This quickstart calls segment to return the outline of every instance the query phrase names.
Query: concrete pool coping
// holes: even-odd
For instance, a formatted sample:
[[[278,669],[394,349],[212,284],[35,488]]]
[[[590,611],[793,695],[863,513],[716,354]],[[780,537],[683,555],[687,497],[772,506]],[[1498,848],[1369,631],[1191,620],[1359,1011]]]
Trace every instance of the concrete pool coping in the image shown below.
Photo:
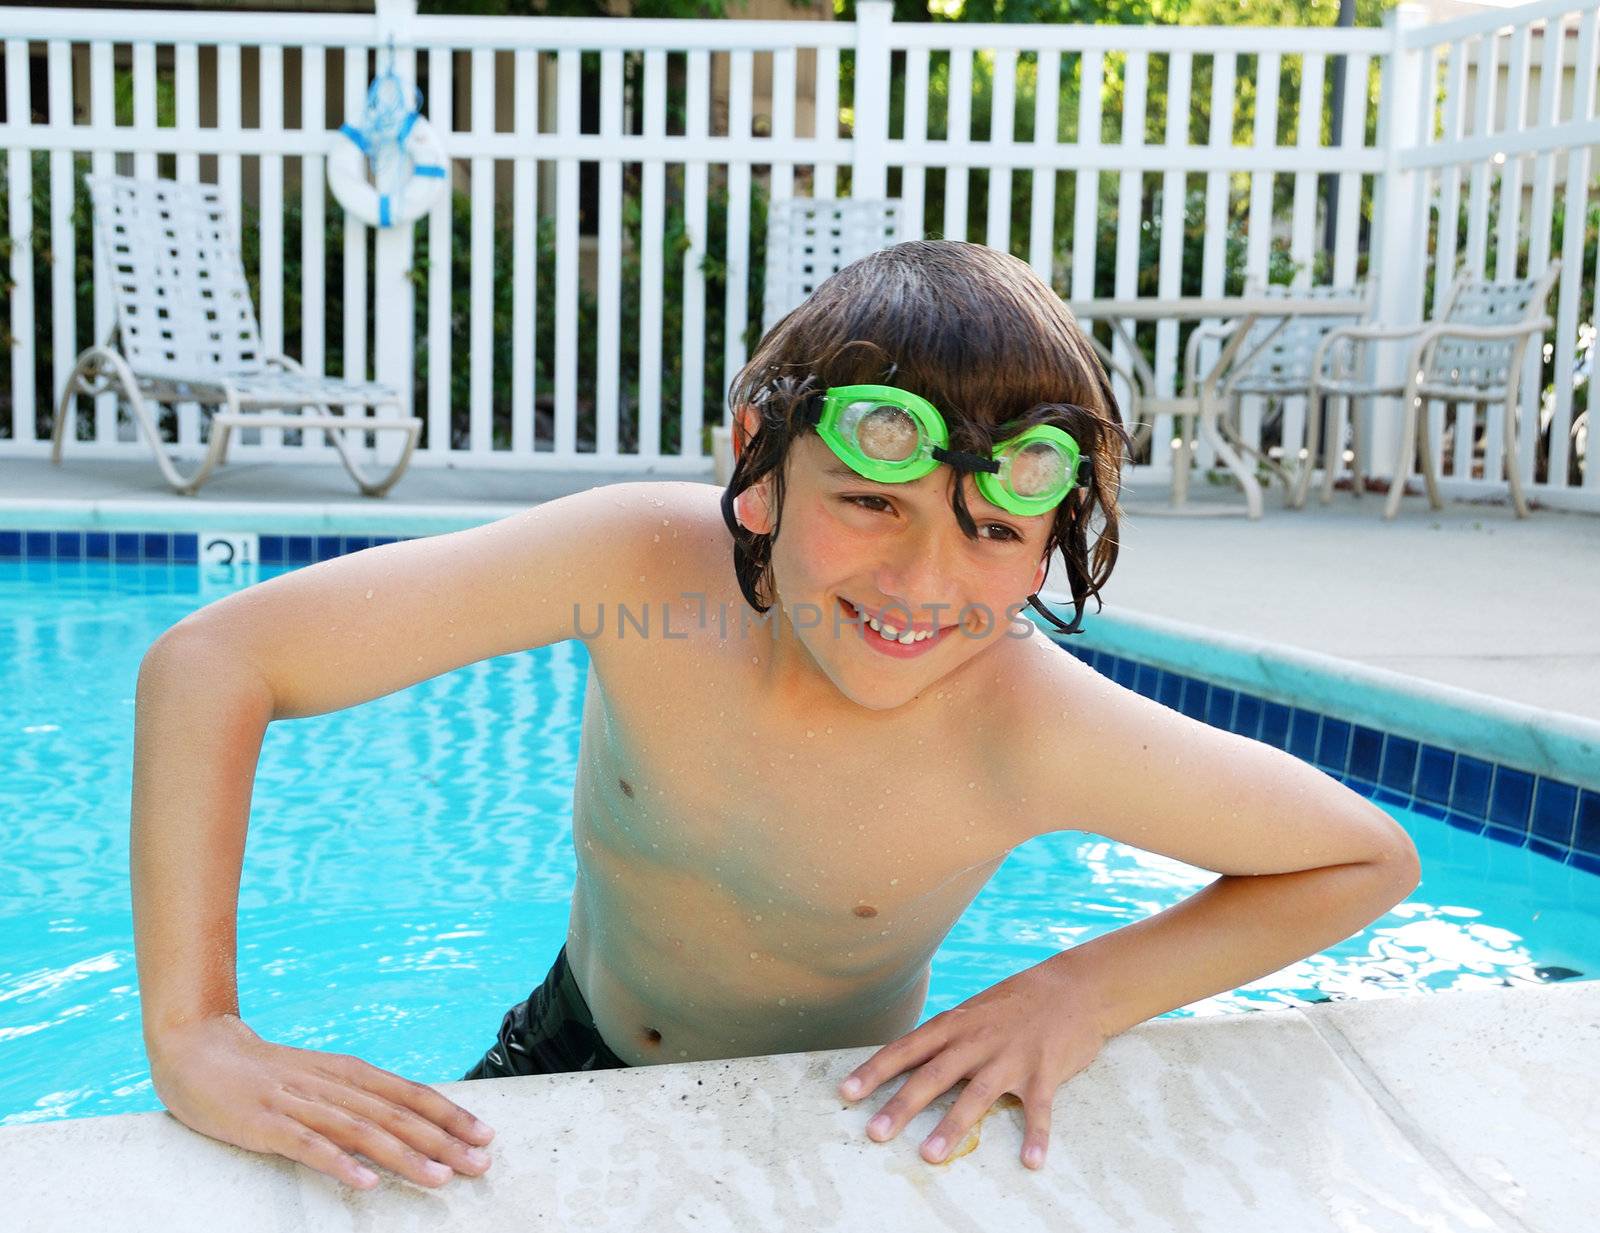
[[[1020,1165],[1021,1110],[998,1105],[946,1165],[926,1165],[917,1148],[951,1100],[942,1097],[888,1145],[866,1140],[863,1126],[882,1096],[851,1106],[834,1096],[837,1080],[872,1050],[858,1049],[436,1086],[496,1127],[491,1171],[431,1191],[387,1175],[373,1192],[357,1192],[281,1158],[255,1155],[194,1133],[163,1111],[0,1128],[1,1171],[14,1226],[42,1233],[106,1226],[131,1233],[212,1233],[223,1210],[233,1230],[480,1230],[485,1228],[911,1230],[1183,1230],[1198,1233],[1496,1230],[1506,1233],[1571,1233],[1600,1204],[1600,982],[1572,984],[1438,993],[1144,1024],[1111,1040],[1090,1067],[1057,1091],[1050,1156],[1038,1173]]]
[[[1594,790],[1600,790],[1600,720],[1540,708],[1289,645],[1237,635],[1160,616],[1123,610],[1094,613],[1084,618],[1080,644],[1358,723],[1379,724],[1387,731]],[[1056,611],[1071,610],[1070,596],[1043,591],[1040,599]]]

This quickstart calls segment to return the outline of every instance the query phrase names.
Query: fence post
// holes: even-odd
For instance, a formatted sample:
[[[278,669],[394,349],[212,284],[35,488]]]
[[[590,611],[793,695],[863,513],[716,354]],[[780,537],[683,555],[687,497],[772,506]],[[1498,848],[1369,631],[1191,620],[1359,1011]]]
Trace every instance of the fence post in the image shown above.
[[[414,341],[413,336],[414,288],[411,279],[413,257],[414,223],[375,229],[374,294],[374,378],[400,391],[400,415],[412,416],[414,399],[413,380]],[[415,85],[415,52],[407,45],[409,20],[416,15],[416,0],[376,0],[375,12],[380,60],[391,38],[396,42],[395,70],[409,92]],[[398,432],[376,433],[376,461],[381,464],[397,461],[402,443]],[[447,248],[441,259],[450,260]]]
[[[1420,52],[1405,47],[1405,35],[1426,23],[1426,10],[1418,4],[1400,4],[1382,17],[1391,37],[1381,96],[1378,141],[1384,155],[1379,191],[1381,215],[1374,230],[1374,242],[1369,261],[1369,277],[1377,276],[1377,320],[1388,326],[1408,325],[1420,319],[1427,262],[1427,173],[1402,166],[1403,154],[1431,134],[1432,83],[1422,81]],[[1357,460],[1364,475],[1392,474],[1398,463],[1402,409],[1395,399],[1373,399],[1370,406],[1370,431],[1364,434],[1367,459]],[[1404,384],[1400,372],[1407,354],[1407,340],[1377,344],[1376,374],[1379,379]],[[1405,483],[1405,476],[1394,476],[1393,483]]]
[[[858,0],[856,7],[856,39],[851,197],[858,199],[881,199],[887,196],[887,149],[889,114],[890,59],[888,36],[893,10],[892,0]]]

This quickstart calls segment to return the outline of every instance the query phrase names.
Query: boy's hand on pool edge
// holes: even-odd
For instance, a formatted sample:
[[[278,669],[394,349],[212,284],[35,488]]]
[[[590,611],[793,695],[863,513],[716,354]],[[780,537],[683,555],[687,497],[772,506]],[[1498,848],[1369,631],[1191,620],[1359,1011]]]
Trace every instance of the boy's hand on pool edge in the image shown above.
[[[1023,1102],[1025,1127],[1022,1161],[1027,1167],[1041,1168],[1047,1150],[1054,1097],[1059,1086],[1089,1065],[1109,1037],[1063,977],[1061,967],[1042,964],[1004,980],[884,1046],[843,1080],[838,1089],[845,1099],[862,1100],[895,1076],[911,1071],[903,1085],[868,1123],[867,1134],[879,1142],[891,1140],[925,1107],[965,1078],[967,1086],[922,1145],[921,1154],[930,1163],[940,1163],[1002,1095],[1013,1092]]]
[[[373,1066],[353,1056],[279,1045],[263,1040],[235,1015],[222,1013],[187,1023],[149,1044],[152,1077],[158,1096],[176,1118],[199,1133],[254,1151],[280,1155],[360,1190],[377,1186],[379,1175],[356,1158],[355,1152],[420,1185],[435,1189],[459,1174],[478,1176],[491,1166],[483,1147],[495,1132],[434,1089]]]

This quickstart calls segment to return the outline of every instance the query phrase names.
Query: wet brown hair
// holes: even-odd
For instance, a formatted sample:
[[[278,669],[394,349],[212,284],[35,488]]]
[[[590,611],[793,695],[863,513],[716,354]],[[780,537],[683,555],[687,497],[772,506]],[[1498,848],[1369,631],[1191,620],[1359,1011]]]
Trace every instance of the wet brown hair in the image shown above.
[[[734,567],[742,592],[755,610],[764,614],[772,606],[771,548],[779,531],[788,448],[811,427],[807,413],[827,387],[883,383],[914,392],[938,407],[949,428],[950,448],[990,457],[996,443],[1036,423],[1052,423],[1070,433],[1082,449],[1077,485],[1057,508],[1044,555],[1062,546],[1076,617],[1065,626],[1032,595],[1029,603],[1064,633],[1079,632],[1087,598],[1097,597],[1116,563],[1120,466],[1132,443],[1122,424],[1105,370],[1062,300],[1020,258],[967,241],[919,240],[877,250],[838,271],[770,329],[729,388],[729,406],[752,405],[758,423],[748,435],[736,418],[737,460],[721,504],[734,544]],[[770,474],[773,478],[774,518],[772,533],[758,536],[742,527],[733,514],[733,498]],[[965,536],[978,537],[959,482],[953,486],[952,509]],[[1100,522],[1090,546],[1091,522]]]

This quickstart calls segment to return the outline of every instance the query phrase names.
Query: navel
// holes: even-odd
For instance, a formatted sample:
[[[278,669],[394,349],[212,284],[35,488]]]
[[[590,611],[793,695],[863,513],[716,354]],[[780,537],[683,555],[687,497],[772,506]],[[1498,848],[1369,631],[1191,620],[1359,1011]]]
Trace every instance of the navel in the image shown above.
[[[875,906],[863,903],[857,905],[853,910],[855,916],[862,918],[870,918],[874,917],[879,913]]]
[[[662,1039],[662,1035],[658,1030],[652,1027],[646,1027],[643,1031],[642,1035],[643,1043],[652,1046],[660,1046]]]
[[[624,779],[619,778],[619,786],[623,793],[631,799],[634,794],[632,786]]]

